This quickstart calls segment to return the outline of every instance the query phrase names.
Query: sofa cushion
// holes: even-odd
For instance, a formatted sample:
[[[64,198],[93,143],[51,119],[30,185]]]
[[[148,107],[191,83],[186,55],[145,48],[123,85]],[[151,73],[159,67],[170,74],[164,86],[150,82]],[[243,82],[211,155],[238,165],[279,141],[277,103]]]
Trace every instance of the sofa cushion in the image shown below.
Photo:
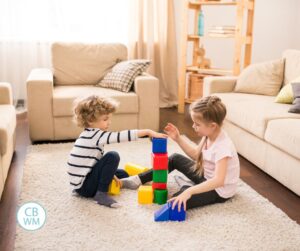
[[[97,84],[101,87],[110,88],[125,92],[129,92],[131,88],[135,78],[139,75],[140,75],[147,69],[150,64],[150,60],[127,60],[129,61],[124,61],[117,64],[113,67],[111,71],[107,73],[101,81]]]
[[[287,50],[283,52],[283,57],[285,60],[284,80],[284,85],[290,83],[293,79],[297,78],[300,74],[300,50]]]
[[[213,94],[220,97],[226,106],[227,110],[227,114],[226,119],[238,126],[246,130],[264,140],[264,136],[267,125],[270,120],[282,118],[300,118],[300,114],[289,113],[288,110],[291,106],[288,104],[280,104],[274,102],[274,97],[270,96],[256,95],[252,94],[232,93],[217,93]]]
[[[97,95],[107,97],[111,97],[119,102],[119,106],[116,113],[138,113],[139,110],[138,105],[138,97],[136,93],[132,92],[126,93],[106,88],[97,87],[93,86],[81,85],[82,86],[76,85],[72,86],[56,86],[53,91],[53,116],[57,117],[66,116],[73,116],[73,103],[75,100],[77,98],[90,95]]]
[[[275,146],[289,154],[298,159],[300,159],[300,123],[300,119],[276,119],[269,122],[267,126],[265,137],[265,140]]]
[[[0,154],[3,155],[6,153],[8,140],[11,138],[14,133],[16,126],[16,114],[15,109],[13,105],[0,105],[0,118],[1,116],[0,123]]]
[[[270,61],[250,65],[242,71],[238,78],[234,91],[244,93],[259,94],[273,96],[277,95],[279,91],[283,81],[284,61],[282,59]]]
[[[127,59],[127,48],[121,44],[95,44],[73,43],[54,43],[52,46],[52,63],[54,78],[54,85],[82,85],[87,84],[92,85],[98,83],[109,70],[118,62]]]

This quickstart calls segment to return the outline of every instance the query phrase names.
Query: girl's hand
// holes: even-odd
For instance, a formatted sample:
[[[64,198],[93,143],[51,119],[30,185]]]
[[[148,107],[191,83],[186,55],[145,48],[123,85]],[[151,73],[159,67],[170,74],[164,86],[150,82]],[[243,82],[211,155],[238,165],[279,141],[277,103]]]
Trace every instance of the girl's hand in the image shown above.
[[[167,138],[168,136],[168,135],[161,133],[160,133],[150,130],[150,131],[148,136],[152,138]]]
[[[183,204],[184,208],[184,211],[186,211],[186,204],[187,200],[191,198],[191,195],[188,189],[186,190],[179,195],[168,200],[168,202],[172,202],[172,210],[174,209],[177,204],[178,204],[178,212],[180,212],[182,204]]]
[[[176,142],[177,142],[180,136],[180,133],[177,127],[171,123],[168,123],[166,127],[165,125],[164,131],[168,136]]]
[[[114,176],[113,178],[116,182],[118,187],[119,186],[121,189],[122,185],[122,181],[115,175]]]

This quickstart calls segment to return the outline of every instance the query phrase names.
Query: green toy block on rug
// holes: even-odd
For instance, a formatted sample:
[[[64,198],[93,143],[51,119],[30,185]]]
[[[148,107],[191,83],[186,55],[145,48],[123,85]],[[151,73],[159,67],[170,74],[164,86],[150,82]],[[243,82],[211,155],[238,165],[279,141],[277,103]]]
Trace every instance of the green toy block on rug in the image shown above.
[[[168,191],[164,189],[165,190],[159,190],[155,189],[154,192],[154,203],[156,203],[160,205],[165,204],[167,201]]]
[[[153,181],[155,182],[162,183],[166,183],[167,181],[168,174],[168,170],[153,170]]]

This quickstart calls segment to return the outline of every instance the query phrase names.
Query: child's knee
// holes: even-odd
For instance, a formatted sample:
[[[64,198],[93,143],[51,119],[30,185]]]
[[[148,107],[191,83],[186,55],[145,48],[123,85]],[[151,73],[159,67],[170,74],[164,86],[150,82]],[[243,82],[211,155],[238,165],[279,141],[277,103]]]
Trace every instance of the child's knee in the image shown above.
[[[177,153],[173,153],[170,157],[169,155],[169,163],[177,162],[182,156],[182,155]]]
[[[120,161],[120,157],[118,152],[114,151],[110,151],[106,153],[107,157],[109,157],[113,159],[118,162]]]

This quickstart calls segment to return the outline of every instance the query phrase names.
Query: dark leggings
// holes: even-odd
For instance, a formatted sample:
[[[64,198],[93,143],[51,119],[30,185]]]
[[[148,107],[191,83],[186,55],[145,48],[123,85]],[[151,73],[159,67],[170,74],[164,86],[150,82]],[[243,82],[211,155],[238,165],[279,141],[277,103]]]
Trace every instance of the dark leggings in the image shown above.
[[[105,154],[93,167],[91,171],[87,176],[81,188],[77,189],[77,193],[84,197],[93,197],[97,191],[107,192],[110,184],[115,174],[119,178],[125,178],[129,176],[125,170],[117,169],[119,164],[120,158],[118,152],[110,151]]]
[[[199,184],[206,181],[204,177],[199,175],[193,171],[193,167],[195,163],[194,161],[180,154],[175,153],[169,157],[168,168],[169,173],[176,169],[182,173],[196,184]],[[193,195],[187,202],[187,209],[189,209],[203,206],[216,203],[222,203],[229,199],[220,197],[216,191],[212,190],[207,192],[202,193]],[[152,169],[143,173],[139,174],[139,176],[143,184],[147,182],[152,181]],[[190,187],[191,186],[184,186],[177,192],[172,197],[177,196]]]

